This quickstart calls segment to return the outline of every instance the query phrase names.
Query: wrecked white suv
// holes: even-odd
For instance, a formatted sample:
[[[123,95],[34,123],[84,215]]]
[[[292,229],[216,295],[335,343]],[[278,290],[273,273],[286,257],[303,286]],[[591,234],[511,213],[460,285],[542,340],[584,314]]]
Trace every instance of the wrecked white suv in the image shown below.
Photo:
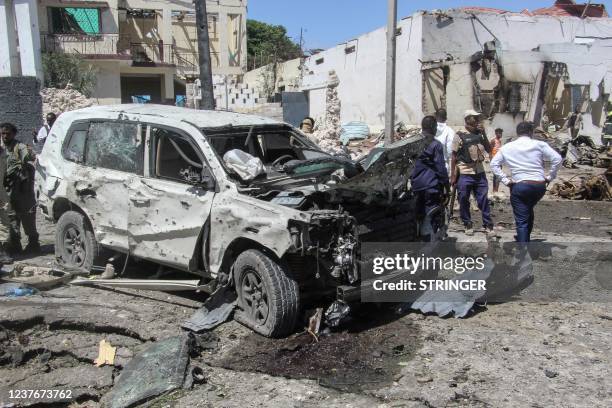
[[[89,272],[94,266],[106,265],[108,257],[101,259],[103,250],[125,254],[195,274],[206,288],[229,284],[235,287],[238,297],[237,320],[266,336],[283,336],[293,331],[301,306],[314,298],[358,300],[360,293],[360,242],[414,241],[418,229],[407,182],[414,160],[424,147],[420,136],[407,139],[388,149],[377,149],[360,161],[330,155],[322,151],[299,131],[286,124],[264,118],[218,111],[199,111],[157,105],[118,105],[88,108],[62,114],[55,123],[37,163],[36,190],[40,206],[47,218],[57,223],[55,252],[59,263]],[[248,163],[241,167],[223,159],[231,151],[244,153],[262,167],[256,173],[250,172]]]

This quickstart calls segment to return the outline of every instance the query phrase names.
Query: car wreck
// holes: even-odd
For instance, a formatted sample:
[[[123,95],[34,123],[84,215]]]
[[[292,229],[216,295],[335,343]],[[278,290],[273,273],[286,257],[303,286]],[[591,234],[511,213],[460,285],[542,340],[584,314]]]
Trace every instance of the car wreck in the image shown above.
[[[358,300],[360,288],[360,246],[362,242],[410,242],[424,235],[414,215],[414,204],[408,179],[414,162],[424,147],[423,136],[412,136],[386,148],[378,148],[358,161],[325,153],[296,128],[270,119],[217,111],[204,112],[164,106],[123,105],[87,108],[60,115],[37,162],[36,191],[41,209],[47,218],[57,223],[55,248],[58,264],[87,273],[106,264],[110,254],[119,253],[194,274],[198,281],[197,288],[211,292],[221,286],[231,285],[237,293],[236,319],[261,334],[274,337],[292,332],[303,304],[311,299]],[[445,233],[429,231],[429,240]]]

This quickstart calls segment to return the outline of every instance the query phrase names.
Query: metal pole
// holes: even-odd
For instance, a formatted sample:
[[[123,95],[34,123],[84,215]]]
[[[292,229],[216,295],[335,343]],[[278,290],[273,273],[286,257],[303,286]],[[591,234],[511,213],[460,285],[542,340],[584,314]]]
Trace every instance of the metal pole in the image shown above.
[[[229,111],[229,104],[228,83],[228,77],[229,76],[225,75],[225,107],[226,111]]]
[[[395,126],[395,87],[396,65],[396,42],[397,20],[397,0],[388,0],[388,14],[387,37],[387,49],[386,72],[386,93],[385,116],[385,144],[388,145],[393,142]]]
[[[206,0],[195,0],[195,7],[197,27],[198,48],[199,58],[199,65],[201,88],[201,100],[200,109],[205,110],[215,110],[215,104],[212,79],[211,57],[210,52],[207,14],[206,5]]]

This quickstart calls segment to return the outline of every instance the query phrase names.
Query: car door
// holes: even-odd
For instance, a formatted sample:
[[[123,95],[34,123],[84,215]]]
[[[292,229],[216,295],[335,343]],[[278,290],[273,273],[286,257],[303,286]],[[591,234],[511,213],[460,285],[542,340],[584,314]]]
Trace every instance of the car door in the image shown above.
[[[73,201],[86,212],[94,228],[95,237],[99,243],[111,249],[125,252],[128,248],[127,230],[128,226],[128,193],[127,186],[133,177],[143,174],[144,152],[144,145],[138,124],[130,122],[107,120],[92,120],[75,124],[71,130],[71,134],[64,147],[63,156],[76,164],[69,189],[72,189]]]
[[[147,138],[147,163],[146,176],[133,179],[129,187],[129,237],[130,251],[134,255],[184,270],[196,271],[199,266],[191,263],[201,252],[203,243],[198,240],[209,217],[214,195],[214,181],[201,150],[187,132],[162,125],[150,124],[146,126]]]

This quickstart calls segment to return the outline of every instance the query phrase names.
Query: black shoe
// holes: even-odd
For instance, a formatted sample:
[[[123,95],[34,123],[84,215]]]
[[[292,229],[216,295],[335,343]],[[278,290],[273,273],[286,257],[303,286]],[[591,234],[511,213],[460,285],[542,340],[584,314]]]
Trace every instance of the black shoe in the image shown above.
[[[23,251],[29,254],[39,254],[41,251],[40,243],[37,241],[33,241],[35,242],[29,242]]]
[[[5,247],[7,252],[11,255],[13,256],[21,254],[23,252],[23,248],[21,242],[18,240],[12,240],[7,243]]]
[[[5,248],[0,247],[0,265],[4,265],[13,263],[14,261],[10,255],[3,249]]]

